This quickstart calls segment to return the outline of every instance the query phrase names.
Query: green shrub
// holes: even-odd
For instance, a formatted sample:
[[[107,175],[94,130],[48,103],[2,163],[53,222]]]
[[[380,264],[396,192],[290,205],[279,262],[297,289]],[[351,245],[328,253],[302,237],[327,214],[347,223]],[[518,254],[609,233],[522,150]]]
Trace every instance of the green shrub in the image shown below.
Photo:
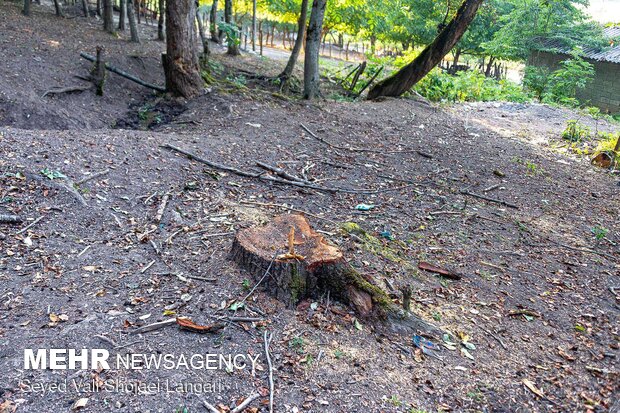
[[[530,99],[529,95],[517,84],[508,80],[503,80],[497,81],[496,79],[487,77],[483,74],[477,71],[462,71],[453,76],[438,69],[434,69],[414,87],[416,91],[427,98],[432,101],[449,101],[453,102],[472,101],[500,101],[525,102]]]
[[[542,100],[542,99],[547,87],[549,75],[549,71],[546,67],[526,66],[523,81],[524,87],[533,92],[538,100]]]
[[[593,65],[579,57],[577,53],[574,53],[572,58],[566,60],[561,62],[561,68],[553,72],[549,75],[547,87],[543,97],[543,101],[559,103],[564,105],[573,106],[578,106],[579,102],[575,97],[577,90],[585,88],[588,82],[591,81],[595,73]]]
[[[562,138],[570,142],[579,142],[585,139],[590,137],[590,129],[582,124],[576,120],[569,120],[565,129],[562,133]]]

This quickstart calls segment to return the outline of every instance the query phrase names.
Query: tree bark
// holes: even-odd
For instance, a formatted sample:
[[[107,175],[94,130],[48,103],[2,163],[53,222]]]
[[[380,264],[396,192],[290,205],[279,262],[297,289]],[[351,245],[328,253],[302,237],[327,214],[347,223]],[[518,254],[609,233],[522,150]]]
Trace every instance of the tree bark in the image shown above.
[[[167,4],[166,11],[167,32],[166,37],[167,52],[162,58],[166,81],[166,89],[174,96],[181,96],[187,98],[191,98],[200,94],[204,88],[204,84],[200,74],[198,56],[195,49],[196,38],[194,21],[196,13],[195,6],[195,0],[175,0]]]
[[[165,20],[165,0],[159,0],[158,5],[159,10],[158,23],[158,33],[157,38],[160,42],[165,40],[165,32],[164,28]]]
[[[459,60],[461,53],[461,49],[459,48],[458,47],[455,51],[453,62],[453,63],[449,71],[450,74],[454,74],[457,72],[457,68]]]
[[[450,22],[441,32],[430,45],[429,45],[410,63],[393,75],[376,84],[368,93],[368,99],[374,99],[381,96],[399,96],[409,90],[439,63],[442,59],[456,44],[461,38],[474,18],[479,7],[483,0],[465,0],[462,4],[454,18]]]
[[[104,30],[109,33],[114,33],[113,9],[113,0],[103,0],[103,14]]]
[[[59,0],[54,0],[55,14],[59,17],[63,17],[63,14],[61,6]]]
[[[26,16],[30,16],[31,4],[31,0],[24,0],[22,13]]]
[[[203,52],[202,52],[204,57],[208,56],[210,53],[208,39],[205,32],[203,22],[199,12],[197,8],[196,10],[196,19],[201,40],[203,48]],[[196,6],[198,7],[199,2],[196,0]]]
[[[256,51],[257,21],[257,0],[253,0],[252,24],[252,51]]]
[[[490,78],[492,66],[495,59],[493,56],[490,56],[489,61],[486,68],[485,72],[485,76]]]
[[[126,29],[126,17],[127,11],[126,0],[120,0],[119,6],[120,10],[119,15],[119,21],[118,30],[121,31],[125,31]]]
[[[140,43],[135,13],[135,8],[132,0],[126,0],[126,5],[130,30],[131,42]]]
[[[213,0],[213,1],[209,18],[210,18],[210,32],[212,41],[213,41],[219,44],[220,42],[220,36],[219,38],[217,19],[218,0]]]
[[[89,15],[89,11],[88,0],[82,0],[82,5],[84,16],[84,17],[88,17]]]
[[[282,91],[288,89],[288,82],[293,73],[294,68],[303,44],[306,31],[306,25],[308,4],[308,0],[302,0],[300,15],[298,21],[298,27],[297,38],[286,66],[282,73],[280,73],[278,77],[280,79]]]
[[[232,55],[240,55],[239,45],[238,44],[238,40],[240,40],[240,33],[237,33],[237,38],[228,38],[230,36],[227,36],[227,44],[228,47],[227,54]],[[225,22],[230,25],[234,25],[233,16],[233,0],[225,0]]]
[[[319,58],[321,36],[324,16],[327,0],[313,0],[312,8],[310,18],[307,34],[305,51],[304,72],[304,91],[303,95],[305,99],[314,99],[320,95]]]

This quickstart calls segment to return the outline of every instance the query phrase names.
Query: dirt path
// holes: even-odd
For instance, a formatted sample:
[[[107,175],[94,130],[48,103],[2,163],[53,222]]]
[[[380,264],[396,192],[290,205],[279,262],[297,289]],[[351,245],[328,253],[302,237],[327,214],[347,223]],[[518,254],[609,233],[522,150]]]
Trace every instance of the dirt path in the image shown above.
[[[24,412],[67,411],[78,398],[89,398],[85,411],[203,411],[201,399],[228,407],[257,390],[266,398],[267,366],[263,351],[262,329],[272,330],[276,411],[366,412],[459,411],[609,411],[618,394],[620,228],[617,178],[543,147],[504,137],[481,125],[474,133],[463,121],[441,109],[413,100],[308,104],[285,100],[243,87],[227,87],[189,102],[177,117],[151,131],[105,129],[88,131],[0,128],[0,213],[14,213],[26,219],[21,225],[0,225],[0,398]],[[265,221],[286,210],[247,202],[288,205],[328,219],[308,219],[344,251],[352,264],[398,298],[398,287],[409,284],[415,289],[413,311],[455,335],[440,353],[441,361],[421,354],[412,344],[413,331],[391,331],[377,320],[356,319],[351,310],[322,295],[291,310],[259,291],[245,306],[231,312],[230,305],[244,297],[254,280],[228,260],[233,230]],[[23,348],[107,348],[112,355],[143,354],[245,353],[259,356],[258,370],[143,369],[79,370],[23,370]],[[214,170],[159,147],[167,142],[222,163],[250,170],[260,159],[324,185],[389,190],[373,194],[331,194],[271,184]],[[177,315],[205,324],[234,313],[263,320],[228,325],[219,335],[203,335],[179,330],[174,326],[143,334],[130,334],[140,326]],[[450,281],[416,269],[419,260],[447,267],[464,274],[460,281]],[[355,222],[380,241],[373,249],[341,230],[344,222]],[[67,392],[32,392],[32,383],[60,383],[69,380]],[[215,384],[215,390],[194,395],[176,385]],[[327,142],[373,152],[333,148],[301,129],[302,123]],[[134,395],[128,387],[154,383],[161,388]],[[72,381],[97,384],[101,389],[72,389]],[[73,107],[75,96],[62,96],[53,102]],[[13,62],[2,62],[0,77],[10,76]],[[78,186],[71,184],[104,170],[109,172]],[[166,193],[168,200],[161,223],[155,219]],[[462,192],[480,194],[518,207],[483,200]],[[376,205],[370,212],[355,210],[359,203]],[[90,92],[78,97],[84,101],[97,102]],[[110,93],[122,86],[110,80]]]

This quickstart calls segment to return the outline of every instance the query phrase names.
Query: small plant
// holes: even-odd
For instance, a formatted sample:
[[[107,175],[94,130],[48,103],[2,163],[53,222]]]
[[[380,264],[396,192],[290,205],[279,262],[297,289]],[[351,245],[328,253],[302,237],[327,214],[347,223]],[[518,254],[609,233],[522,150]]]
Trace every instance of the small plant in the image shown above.
[[[592,228],[591,227],[591,232],[594,234],[596,241],[597,244],[604,239],[607,235],[609,231],[607,228],[600,226],[596,226]]]
[[[393,395],[385,401],[396,407],[398,407],[402,406],[403,403],[402,402],[396,395]]]
[[[228,75],[226,79],[235,86],[239,88],[245,88],[247,84],[247,79],[245,76],[241,75],[236,76],[234,75]]]
[[[342,350],[338,349],[337,348],[334,352],[334,357],[339,360],[344,356],[344,352]]]
[[[239,29],[236,25],[229,23],[224,22],[220,22],[218,25],[219,30],[221,30],[226,36],[227,42],[230,46],[230,44],[240,45],[241,41],[239,34]]]
[[[303,338],[299,337],[295,337],[288,342],[289,347],[299,353],[303,353],[304,351],[305,342]]]
[[[569,120],[565,129],[562,133],[562,138],[570,142],[580,142],[590,137],[590,129],[582,124],[576,120]]]
[[[242,282],[242,288],[247,291],[248,290],[250,289],[250,283],[249,279],[244,279]]]
[[[575,97],[577,91],[586,87],[587,83],[593,79],[595,72],[592,64],[584,60],[579,56],[580,50],[576,49],[572,54],[572,58],[560,62],[561,68],[550,74],[543,101],[559,103],[570,106],[578,106],[579,103]]]

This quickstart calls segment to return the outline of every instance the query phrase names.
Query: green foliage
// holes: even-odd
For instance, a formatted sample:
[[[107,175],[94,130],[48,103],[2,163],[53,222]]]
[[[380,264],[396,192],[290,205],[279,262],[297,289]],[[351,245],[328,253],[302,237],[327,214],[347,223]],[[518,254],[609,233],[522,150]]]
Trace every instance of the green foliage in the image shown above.
[[[577,106],[578,102],[575,97],[577,90],[585,88],[588,82],[591,81],[595,74],[593,65],[579,57],[577,51],[572,58],[561,62],[561,68],[550,74],[543,100],[573,106]]]
[[[503,80],[497,81],[496,79],[487,77],[482,73],[475,71],[465,71],[459,72],[455,75],[451,75],[436,69],[431,72],[415,86],[415,90],[422,95],[432,101],[447,101],[451,102],[474,101],[498,101],[527,102],[530,98],[526,92],[518,85],[508,80]]]
[[[241,42],[241,39],[238,27],[234,24],[223,22],[219,22],[218,27],[226,36],[227,41],[228,45],[234,44],[238,46]]]
[[[596,226],[591,229],[591,231],[594,235],[597,242],[603,240],[607,235],[609,231],[610,230],[606,228],[601,226]]]
[[[533,93],[538,100],[542,100],[548,85],[549,77],[550,72],[548,68],[544,67],[531,66],[527,66],[524,73],[523,84],[525,88]]]
[[[562,133],[562,138],[570,142],[579,142],[590,137],[590,129],[586,126],[582,125],[579,121],[575,120],[569,120],[565,129]]]

